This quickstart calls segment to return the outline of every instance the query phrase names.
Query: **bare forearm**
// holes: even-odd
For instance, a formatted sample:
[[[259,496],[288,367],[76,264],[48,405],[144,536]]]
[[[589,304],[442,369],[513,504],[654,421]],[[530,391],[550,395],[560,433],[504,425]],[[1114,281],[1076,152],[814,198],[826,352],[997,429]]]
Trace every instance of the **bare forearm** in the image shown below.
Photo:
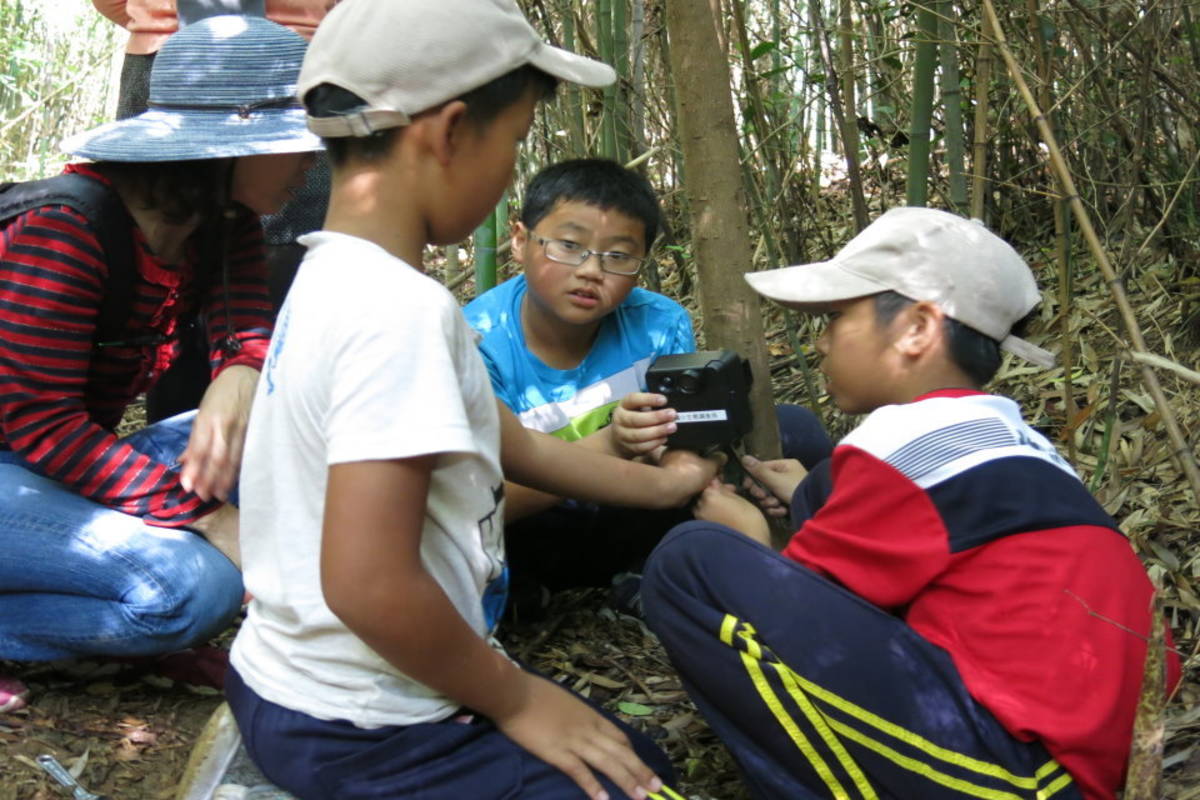
[[[562,496],[532,488],[513,482],[505,482],[505,522],[513,522],[553,507],[564,500]],[[590,449],[595,452],[620,457],[613,441],[610,427],[606,427],[572,443],[573,447]]]
[[[533,486],[556,495],[609,504],[647,508],[664,508],[676,506],[685,500],[665,478],[659,468],[625,460],[583,447],[579,447],[533,431],[524,431],[527,438],[519,448],[505,448],[505,474],[526,486]]]

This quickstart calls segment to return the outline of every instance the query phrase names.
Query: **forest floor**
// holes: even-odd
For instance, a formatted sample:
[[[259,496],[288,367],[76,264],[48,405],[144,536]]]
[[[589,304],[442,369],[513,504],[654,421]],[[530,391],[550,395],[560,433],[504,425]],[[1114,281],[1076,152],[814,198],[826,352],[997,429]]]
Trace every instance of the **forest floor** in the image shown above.
[[[172,800],[198,733],[221,700],[215,690],[186,685],[146,673],[146,668],[79,661],[73,664],[41,665],[19,672],[35,691],[29,708],[0,718],[0,800],[58,800],[66,796],[34,763],[38,755],[49,753],[78,774],[81,785],[112,800]],[[561,682],[589,696],[658,740],[679,770],[678,791],[692,800],[749,800],[732,760],[689,701],[656,638],[635,618],[614,613],[606,604],[606,593],[597,589],[556,594],[544,621],[510,628],[503,636],[511,652]],[[1200,718],[1195,707],[1176,700],[1168,710],[1167,774],[1162,797],[1168,800],[1200,799],[1200,752],[1194,732]],[[1188,678],[1185,695],[1195,697],[1200,690],[1195,671]]]
[[[58,800],[65,795],[35,763],[39,755],[49,753],[75,772],[84,788],[113,800],[171,800],[198,734],[221,699],[216,691],[155,676],[144,666],[76,662],[24,666],[0,663],[30,684],[33,694],[29,708],[0,717],[0,800]],[[728,753],[713,736],[685,694],[657,639],[635,618],[615,613],[607,604],[606,591],[580,590],[556,594],[544,621],[511,626],[501,634],[511,652],[553,678],[588,696],[658,740],[679,770],[678,791],[695,800],[747,800]],[[229,633],[217,644],[229,644]]]

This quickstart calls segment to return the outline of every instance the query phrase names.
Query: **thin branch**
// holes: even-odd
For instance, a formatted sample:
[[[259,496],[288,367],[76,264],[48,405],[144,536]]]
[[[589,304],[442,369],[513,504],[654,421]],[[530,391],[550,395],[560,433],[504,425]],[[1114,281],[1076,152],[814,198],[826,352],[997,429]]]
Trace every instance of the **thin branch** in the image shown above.
[[[1098,237],[1080,197],[1053,132],[1024,80],[1019,66],[1009,48],[992,0],[984,0],[984,9],[990,21],[998,50],[1005,62],[1009,72],[1028,108],[1048,149],[1051,163],[1069,202],[1073,213],[1096,262],[1106,280],[1132,343],[1132,354],[1148,352],[1142,332],[1123,285]],[[1200,471],[1185,436],[1154,372],[1148,364],[1142,363],[1141,368],[1142,379],[1153,399],[1175,449],[1175,454],[1192,490],[1194,500],[1200,500]]]

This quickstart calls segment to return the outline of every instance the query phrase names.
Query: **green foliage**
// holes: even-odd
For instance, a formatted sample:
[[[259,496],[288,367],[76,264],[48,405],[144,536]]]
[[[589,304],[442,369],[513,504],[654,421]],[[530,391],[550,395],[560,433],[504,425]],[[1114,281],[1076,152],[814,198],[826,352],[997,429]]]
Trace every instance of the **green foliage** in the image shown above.
[[[0,179],[22,179],[56,173],[67,158],[57,149],[62,137],[106,121],[114,66],[125,33],[97,12],[87,0],[5,0],[0,5]]]
[[[751,61],[777,49],[778,43],[774,41],[764,41],[755,46],[750,53]]]

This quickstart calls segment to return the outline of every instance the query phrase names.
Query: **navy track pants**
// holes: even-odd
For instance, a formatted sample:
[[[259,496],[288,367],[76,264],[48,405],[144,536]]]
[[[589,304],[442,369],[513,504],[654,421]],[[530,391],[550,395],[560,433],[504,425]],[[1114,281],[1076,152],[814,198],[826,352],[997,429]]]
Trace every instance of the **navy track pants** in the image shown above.
[[[900,620],[822,577],[723,525],[695,520],[675,527],[649,558],[642,586],[647,621],[663,642],[691,697],[736,759],[754,796],[773,800],[815,798],[931,800],[979,798],[990,800],[1080,800],[1074,781],[1038,743],[1019,742],[968,694],[950,657]]]
[[[447,721],[370,729],[358,728],[348,721],[318,719],[263,699],[247,687],[232,667],[226,677],[225,692],[240,729],[249,755],[267,778],[303,800],[403,800],[568,800],[587,796],[565,773],[532,755],[500,731],[491,721],[476,714],[470,722]],[[639,757],[667,784],[675,778],[669,760],[649,737],[602,710],[626,734]],[[626,794],[600,773],[595,773],[612,800],[627,798]],[[678,792],[667,787],[649,796],[653,800],[685,800]]]

